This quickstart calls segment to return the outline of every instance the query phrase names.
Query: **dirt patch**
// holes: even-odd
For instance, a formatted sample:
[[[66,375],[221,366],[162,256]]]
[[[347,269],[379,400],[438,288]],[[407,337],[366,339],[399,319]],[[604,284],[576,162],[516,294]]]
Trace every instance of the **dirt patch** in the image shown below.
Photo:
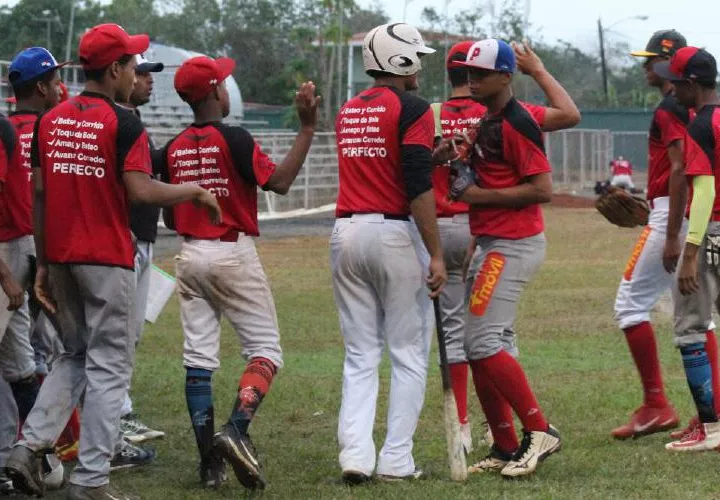
[[[552,206],[562,208],[594,208],[595,204],[595,197],[586,197],[560,193],[558,194],[553,194],[552,200],[551,202]]]

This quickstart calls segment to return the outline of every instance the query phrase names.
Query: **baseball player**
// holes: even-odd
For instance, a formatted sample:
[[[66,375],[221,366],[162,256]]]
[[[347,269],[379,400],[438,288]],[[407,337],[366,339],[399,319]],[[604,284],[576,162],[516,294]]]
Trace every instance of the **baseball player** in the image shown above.
[[[438,222],[448,276],[448,281],[440,296],[442,321],[446,335],[446,344],[452,385],[457,405],[464,447],[468,454],[472,449],[472,441],[467,411],[468,364],[464,349],[465,327],[465,301],[464,261],[471,238],[468,219],[469,205],[449,199],[450,168],[445,164],[434,167],[432,177],[437,210]],[[488,108],[472,97],[469,89],[467,68],[453,66],[454,62],[465,60],[473,41],[466,41],[457,44],[450,49],[446,63],[448,77],[452,87],[452,94],[449,100],[441,104],[432,104],[436,122],[436,139],[473,133]],[[565,90],[547,71],[539,58],[527,44],[516,44],[514,48],[518,69],[534,78],[546,95],[551,106],[547,107],[522,103],[545,132],[574,127],[580,121],[580,114],[572,99]],[[485,440],[492,441],[490,433]]]
[[[485,471],[498,471],[507,478],[533,474],[540,461],[560,449],[561,439],[556,429],[549,425],[529,385],[522,367],[516,359],[517,351],[513,327],[520,293],[541,265],[545,252],[544,224],[540,204],[550,201],[552,190],[551,170],[544,149],[542,133],[531,113],[512,96],[511,83],[516,66],[515,52],[507,43],[493,38],[473,43],[468,51],[466,60],[454,64],[468,69],[470,90],[473,96],[489,108],[479,125],[472,168],[467,166],[458,170],[450,190],[451,198],[470,204],[470,229],[475,242],[473,256],[469,266],[466,289],[467,305],[465,349],[479,399],[492,430],[494,441],[490,454],[472,468]],[[523,439],[519,444],[512,425],[512,409],[523,423]],[[448,148],[445,141],[438,149]]]
[[[679,422],[678,415],[666,397],[654,332],[650,319],[650,313],[662,294],[670,287],[681,247],[680,243],[687,229],[684,213],[686,196],[685,191],[686,182],[683,171],[683,142],[691,113],[673,96],[673,83],[659,76],[653,69],[655,63],[668,59],[679,49],[686,46],[685,37],[673,30],[662,30],[653,34],[645,50],[632,52],[632,56],[645,58],[644,66],[648,84],[658,89],[664,97],[654,112],[649,137],[648,199],[652,209],[648,224],[638,239],[624,272],[615,300],[615,320],[623,331],[641,380],[644,395],[642,404],[632,415],[629,422],[613,430],[611,435],[619,440],[650,434],[677,427]],[[708,345],[717,346],[714,332],[707,332]],[[717,360],[717,347],[713,347],[713,358]]]
[[[336,127],[340,177],[335,226],[330,241],[330,258],[334,291],[345,348],[342,399],[338,427],[342,475],[345,482],[353,484],[368,481],[375,470],[376,456],[373,433],[379,379],[378,368],[386,344],[390,356],[391,366],[387,435],[377,461],[377,478],[384,480],[415,479],[423,473],[416,467],[412,454],[413,436],[424,399],[430,342],[433,325],[427,286],[433,296],[439,295],[446,280],[446,273],[437,226],[431,176],[434,118],[428,103],[409,92],[417,89],[422,56],[436,52],[425,45],[418,30],[404,23],[381,25],[368,32],[363,43],[364,70],[374,81],[374,85],[348,101],[341,109],[336,120]]]
[[[230,463],[239,482],[249,489],[262,488],[267,484],[247,429],[283,362],[275,307],[269,284],[257,254],[253,237],[258,236],[257,203],[257,186],[281,194],[287,193],[303,164],[313,139],[319,100],[312,82],[304,83],[296,94],[295,102],[301,126],[294,144],[282,162],[276,166],[244,128],[222,124],[222,119],[229,114],[230,104],[225,81],[236,65],[230,58],[194,57],[184,62],[175,75],[174,85],[179,95],[193,110],[195,122],[166,145],[161,155],[163,176],[176,185],[203,185],[217,196],[224,213],[224,223],[216,226],[196,207],[186,203],[177,206],[165,216],[169,227],[173,227],[185,239],[180,254],[176,257],[177,283],[184,337],[183,363],[186,369],[186,399],[200,457],[201,483],[207,487],[217,487],[225,479],[223,459]],[[212,373],[219,368],[220,320],[223,315],[230,321],[242,343],[243,355],[248,362],[240,380],[236,399],[229,419],[219,432],[214,435],[214,412],[211,381]]]
[[[610,162],[611,178],[610,184],[613,186],[622,188],[629,191],[635,189],[635,186],[632,180],[633,167],[631,162],[627,160],[622,156],[620,156]]]
[[[120,409],[132,372],[135,344],[130,331],[133,320],[135,286],[133,252],[128,217],[128,202],[170,205],[193,199],[219,220],[221,214],[214,195],[196,185],[171,186],[152,180],[147,134],[138,118],[117,106],[113,100],[126,101],[133,88],[136,61],[134,55],[144,53],[150,43],[147,35],[130,36],[116,24],[102,24],[87,31],[80,40],[79,55],[86,78],[85,91],[47,112],[36,122],[31,153],[35,189],[34,230],[37,255],[36,296],[48,313],[56,313],[65,352],[57,358],[23,427],[22,438],[13,449],[5,467],[16,488],[28,494],[42,495],[43,489],[36,453],[52,445],[84,393],[78,463],[70,477],[69,500],[128,498],[108,486],[108,474],[119,432]]]
[[[135,313],[136,323],[134,330],[136,342],[140,340],[144,324],[150,284],[153,246],[157,236],[157,228],[159,217],[159,208],[155,206],[135,204],[131,206],[130,215],[130,228],[136,238],[135,245],[135,273],[137,285],[137,295],[135,301],[136,309]],[[152,73],[161,72],[164,68],[163,63],[149,61],[141,55],[137,55],[136,80],[128,102],[119,104],[141,118],[139,107],[149,102],[154,83]],[[128,392],[125,398],[121,412],[121,419],[120,424],[123,437],[132,443],[139,443],[148,440],[163,437],[166,433],[147,427],[133,412],[132,401]],[[151,152],[155,149],[149,137]],[[159,176],[159,171],[154,171],[152,175]]]
[[[24,288],[16,281],[8,264],[8,246],[0,243],[0,285],[4,293],[0,293],[0,343],[4,342],[9,323],[16,310],[23,306],[26,300]],[[0,376],[0,467],[4,467],[13,443],[17,439],[18,417],[18,410],[11,386],[5,380],[4,376]],[[5,116],[0,114],[0,194],[4,199],[7,185],[9,165],[16,151],[17,138],[13,126]],[[10,492],[13,488],[11,481],[0,468],[0,493]]]
[[[713,304],[717,305],[720,280],[720,195],[720,185],[715,174],[720,156],[720,99],[716,90],[717,67],[715,58],[705,50],[694,47],[678,49],[670,60],[655,63],[652,70],[661,77],[674,82],[674,92],[680,104],[696,110],[697,114],[688,127],[685,139],[685,173],[692,184],[688,228],[678,273],[675,297],[675,342],[681,353],[689,387],[697,409],[699,422],[677,440],[667,444],[666,449],[673,451],[705,451],[717,449],[720,445],[720,423],[718,419],[717,400],[720,396],[714,383],[713,364],[717,363],[717,349],[707,332],[712,321]],[[682,217],[674,213],[676,226]]]

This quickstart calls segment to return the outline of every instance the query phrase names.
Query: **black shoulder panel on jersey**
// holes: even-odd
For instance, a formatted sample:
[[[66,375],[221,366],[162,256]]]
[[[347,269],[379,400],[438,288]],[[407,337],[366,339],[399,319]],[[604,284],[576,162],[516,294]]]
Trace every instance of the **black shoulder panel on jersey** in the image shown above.
[[[531,141],[545,153],[545,150],[542,132],[538,124],[526,108],[521,105],[517,99],[512,98],[503,110],[503,117],[516,131]]]
[[[0,140],[5,150],[8,161],[12,158],[16,146],[17,140],[14,128],[9,120],[4,115],[0,115]]]
[[[717,166],[715,160],[715,153],[716,141],[713,129],[713,116],[716,110],[720,110],[719,106],[704,106],[697,114],[695,118],[690,124],[688,128],[688,133],[693,140],[703,151],[707,157],[714,172]]]
[[[119,176],[121,176],[124,170],[124,165],[125,159],[132,148],[145,129],[140,119],[134,113],[123,108],[115,104],[112,105],[117,117],[117,132],[116,141],[117,149],[116,153],[117,163],[116,167]]]
[[[401,143],[404,136],[408,129],[419,119],[425,114],[430,107],[429,103],[421,98],[414,95],[408,92],[400,92],[399,90],[392,88],[398,97],[400,101],[399,134]]]
[[[688,109],[680,104],[675,96],[671,93],[663,98],[658,107],[658,108],[669,112],[678,118],[683,124],[688,125],[690,121],[690,114]]]
[[[214,125],[221,134],[229,148],[235,169],[245,181],[252,185],[256,185],[257,183],[254,173],[253,164],[253,158],[255,146],[255,142],[252,136],[247,130],[240,126],[230,126],[222,123],[218,123]]]

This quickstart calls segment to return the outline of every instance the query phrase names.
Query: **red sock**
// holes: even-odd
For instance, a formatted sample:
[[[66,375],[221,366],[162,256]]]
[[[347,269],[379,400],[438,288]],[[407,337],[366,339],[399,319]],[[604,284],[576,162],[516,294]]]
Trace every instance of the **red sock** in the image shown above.
[[[461,424],[467,424],[468,422],[467,399],[468,365],[467,361],[462,363],[455,363],[449,364],[449,369],[452,388],[456,402],[459,420]]]
[[[713,330],[709,330],[707,333],[706,350],[710,365],[711,365],[712,377],[712,385],[714,396],[714,404],[716,413],[720,415],[720,361],[719,359],[717,338]]]
[[[485,359],[472,361],[473,367],[476,363],[480,365],[483,375],[488,378],[502,396],[510,405],[518,416],[523,425],[524,431],[547,431],[548,424],[530,387],[522,367],[514,357],[504,350]]]
[[[238,391],[235,406],[232,412],[229,420],[233,423],[238,431],[242,433],[246,433],[254,415],[263,399],[268,392],[272,381],[277,369],[273,362],[265,358],[253,358],[248,363],[243,374],[240,379]]]
[[[644,394],[644,404],[651,407],[659,408],[666,407],[669,403],[665,395],[656,341],[652,325],[648,322],[643,322],[637,325],[623,329],[633,358],[641,378]]]
[[[474,383],[477,395],[492,432],[495,444],[498,449],[506,453],[513,453],[519,446],[513,420],[512,409],[509,404],[502,396],[484,373],[478,361],[475,361],[471,364]]]

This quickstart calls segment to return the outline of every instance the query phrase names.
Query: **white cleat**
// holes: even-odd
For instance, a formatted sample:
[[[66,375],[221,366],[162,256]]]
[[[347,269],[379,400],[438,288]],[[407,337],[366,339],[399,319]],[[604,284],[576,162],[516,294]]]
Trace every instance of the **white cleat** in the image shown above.
[[[680,439],[666,444],[665,448],[670,451],[683,452],[696,452],[717,450],[720,446],[720,422],[705,423],[692,429],[690,432]]]
[[[533,474],[536,470],[540,462],[552,454],[557,452],[561,449],[562,443],[559,433],[553,426],[549,426],[548,431],[545,432],[539,431],[524,432],[524,436],[520,447],[511,460],[501,471],[502,476],[510,478],[519,477]]]

